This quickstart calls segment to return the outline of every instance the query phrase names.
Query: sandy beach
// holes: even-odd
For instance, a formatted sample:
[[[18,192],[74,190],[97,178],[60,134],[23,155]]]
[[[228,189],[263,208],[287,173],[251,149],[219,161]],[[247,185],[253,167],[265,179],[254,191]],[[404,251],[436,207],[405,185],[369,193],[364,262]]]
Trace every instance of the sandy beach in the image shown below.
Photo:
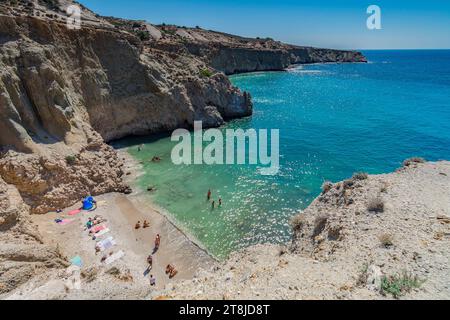
[[[215,260],[208,253],[193,242],[155,207],[148,201],[143,201],[142,190],[134,190],[133,194],[128,195],[113,193],[106,194],[95,197],[98,205],[96,210],[91,212],[83,211],[71,217],[68,213],[80,207],[81,202],[64,209],[61,213],[53,212],[43,215],[34,215],[33,220],[43,237],[44,242],[59,248],[62,254],[69,259],[79,256],[82,262],[82,269],[96,267],[109,269],[115,266],[123,270],[129,270],[134,282],[143,285],[144,291],[147,286],[150,294],[151,288],[149,278],[150,273],[156,278],[156,285],[152,288],[158,290],[164,288],[168,283],[191,279],[200,268],[209,269]],[[107,220],[101,224],[111,230],[94,241],[86,227],[87,220],[97,215]],[[120,156],[125,158],[127,177],[128,182],[132,182],[139,174],[139,165],[123,150],[119,150]],[[116,244],[103,252],[96,253],[95,246],[97,242],[112,236]],[[153,269],[148,272],[147,256],[153,252],[155,238],[158,233],[161,237],[161,244],[159,250],[153,254]],[[125,254],[122,258],[108,265],[101,262],[102,257],[119,252],[121,249]],[[171,280],[165,273],[165,269],[168,264],[172,264],[178,270],[178,274]],[[145,219],[150,223],[150,227],[135,229],[135,225],[137,221],[143,222]],[[68,223],[63,225],[56,223],[54,219],[67,219]]]

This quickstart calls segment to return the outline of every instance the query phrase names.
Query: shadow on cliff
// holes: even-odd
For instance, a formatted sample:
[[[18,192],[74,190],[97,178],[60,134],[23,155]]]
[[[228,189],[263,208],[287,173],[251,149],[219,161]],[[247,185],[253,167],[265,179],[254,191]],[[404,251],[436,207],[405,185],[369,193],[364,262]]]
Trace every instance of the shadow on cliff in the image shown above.
[[[156,142],[163,139],[170,138],[171,134],[171,132],[164,132],[166,133],[151,134],[153,135],[143,136],[130,136],[126,137],[116,140],[112,141],[109,143],[113,148],[118,149],[126,148],[136,146],[143,144],[147,144]]]

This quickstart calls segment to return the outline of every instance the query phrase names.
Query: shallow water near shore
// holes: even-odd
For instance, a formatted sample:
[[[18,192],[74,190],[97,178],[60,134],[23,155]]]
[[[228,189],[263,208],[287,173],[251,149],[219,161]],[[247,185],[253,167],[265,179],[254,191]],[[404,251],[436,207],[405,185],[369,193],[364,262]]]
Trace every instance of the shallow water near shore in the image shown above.
[[[369,64],[329,64],[301,66],[285,72],[272,72],[238,75],[230,78],[236,86],[251,93],[254,103],[254,115],[249,118],[232,121],[222,128],[280,129],[280,172],[274,176],[262,176],[257,165],[209,165],[174,166],[171,161],[171,150],[176,143],[164,136],[131,138],[115,142],[116,147],[128,146],[129,153],[142,163],[144,172],[134,183],[143,190],[152,185],[157,189],[143,196],[165,209],[183,230],[191,234],[216,257],[224,258],[231,252],[256,243],[287,243],[290,238],[289,218],[307,206],[320,192],[320,186],[326,180],[337,181],[347,178],[357,171],[364,171],[373,174],[389,172],[399,167],[405,158],[419,155],[429,160],[450,159],[450,50],[425,51],[365,51]],[[213,199],[223,198],[223,207],[212,209],[205,197],[210,187]],[[150,161],[154,155],[163,159],[157,163]],[[137,150],[138,144],[145,144],[141,152]]]

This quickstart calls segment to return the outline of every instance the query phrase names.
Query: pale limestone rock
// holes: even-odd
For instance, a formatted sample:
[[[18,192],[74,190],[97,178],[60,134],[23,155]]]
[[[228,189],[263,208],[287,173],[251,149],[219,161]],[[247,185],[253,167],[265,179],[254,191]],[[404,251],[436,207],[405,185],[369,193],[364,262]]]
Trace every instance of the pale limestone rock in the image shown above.
[[[379,291],[381,287],[382,273],[381,268],[375,265],[371,265],[368,267],[367,274],[367,285],[368,289],[375,291]]]

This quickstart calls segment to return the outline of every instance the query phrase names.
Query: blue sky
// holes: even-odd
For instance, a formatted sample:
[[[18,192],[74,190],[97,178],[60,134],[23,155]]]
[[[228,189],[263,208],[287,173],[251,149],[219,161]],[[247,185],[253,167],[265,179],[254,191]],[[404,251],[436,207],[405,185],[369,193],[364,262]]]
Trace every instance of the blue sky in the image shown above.
[[[133,19],[142,19],[157,24],[163,23],[190,26],[198,25],[204,28],[252,37],[269,37],[289,43],[322,47],[361,49],[411,49],[450,48],[450,0],[444,0],[316,0],[250,0],[246,1],[230,0],[106,0],[78,0],[83,4],[100,14]],[[367,14],[366,9],[371,4],[379,5],[382,13],[382,30],[368,30],[366,26]]]

